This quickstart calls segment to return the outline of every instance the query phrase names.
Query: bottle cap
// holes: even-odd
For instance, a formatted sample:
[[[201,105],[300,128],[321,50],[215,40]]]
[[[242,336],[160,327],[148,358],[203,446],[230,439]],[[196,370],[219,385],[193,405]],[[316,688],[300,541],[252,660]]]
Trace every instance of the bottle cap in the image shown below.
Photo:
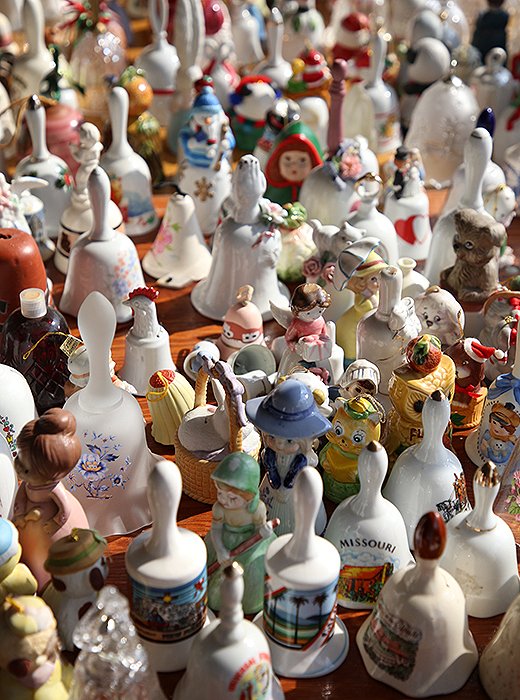
[[[29,288],[24,290],[20,294],[20,306],[22,315],[27,318],[39,318],[45,315],[47,311],[47,306],[45,298],[45,294],[43,290],[38,288]]]

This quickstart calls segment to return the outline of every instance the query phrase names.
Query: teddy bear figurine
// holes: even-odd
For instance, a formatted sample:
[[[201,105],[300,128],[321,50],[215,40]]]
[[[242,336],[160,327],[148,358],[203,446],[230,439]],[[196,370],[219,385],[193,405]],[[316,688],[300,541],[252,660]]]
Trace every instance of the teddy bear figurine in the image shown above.
[[[0,603],[9,595],[32,595],[36,593],[37,587],[37,582],[33,575],[25,564],[20,563],[22,553],[22,549],[19,543],[18,532],[13,523],[5,518],[0,518]]]
[[[472,209],[466,208],[455,212],[454,217],[456,231],[453,241],[453,246],[456,256],[455,264],[441,272],[441,286],[453,294],[460,303],[473,303],[482,304],[499,286],[498,272],[499,268],[499,256],[500,250],[506,239],[506,233],[503,225],[495,222],[489,215],[480,213]]]

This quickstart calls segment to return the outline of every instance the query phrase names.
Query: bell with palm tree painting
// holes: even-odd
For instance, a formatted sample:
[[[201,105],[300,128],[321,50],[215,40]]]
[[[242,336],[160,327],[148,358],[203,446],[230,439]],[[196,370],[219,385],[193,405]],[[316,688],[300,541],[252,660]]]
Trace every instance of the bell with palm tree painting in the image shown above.
[[[334,545],[315,534],[315,523],[323,493],[323,484],[317,471],[310,467],[304,467],[297,476],[293,488],[294,496],[295,524],[294,533],[280,536],[270,544],[265,556],[265,574],[264,611],[255,618],[255,623],[262,628],[268,639],[273,667],[278,674],[292,678],[317,677],[330,673],[344,661],[348,651],[348,633],[341,620],[336,617],[337,594],[340,565],[339,554]]]

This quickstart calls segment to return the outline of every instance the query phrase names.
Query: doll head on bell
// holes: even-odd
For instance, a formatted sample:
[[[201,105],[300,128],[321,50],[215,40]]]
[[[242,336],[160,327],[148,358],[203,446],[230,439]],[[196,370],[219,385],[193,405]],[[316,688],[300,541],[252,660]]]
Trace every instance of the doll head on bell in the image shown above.
[[[330,295],[319,285],[315,283],[306,283],[298,286],[293,293],[290,302],[290,307],[294,317],[306,321],[312,321],[317,319],[323,315],[326,309],[330,306],[331,300]]]
[[[435,285],[429,288],[415,299],[415,305],[416,313],[421,323],[421,329],[423,333],[432,334],[439,338],[443,347],[453,344],[463,336],[464,332],[465,316],[462,307],[451,293]]]
[[[228,310],[225,315],[221,335],[215,342],[220,352],[220,359],[227,361],[231,354],[249,345],[264,345],[263,324],[262,316],[258,308],[252,301],[254,289],[251,285],[245,285],[237,291],[236,301]]]
[[[46,412],[39,418],[26,424],[20,433],[17,440],[18,453],[14,463],[15,469],[19,478],[32,486],[42,486],[55,483],[67,476],[74,467],[81,456],[81,443],[76,434],[76,419],[71,413],[59,408],[52,408]]]

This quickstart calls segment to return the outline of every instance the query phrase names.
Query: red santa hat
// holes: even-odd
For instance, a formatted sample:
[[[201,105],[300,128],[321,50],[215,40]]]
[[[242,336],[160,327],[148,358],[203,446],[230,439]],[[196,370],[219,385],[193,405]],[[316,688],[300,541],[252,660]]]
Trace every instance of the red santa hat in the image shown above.
[[[370,22],[368,16],[359,12],[353,12],[344,17],[341,22],[341,26],[338,32],[337,42],[349,48],[359,48],[365,46],[369,43],[371,34],[370,31]]]
[[[323,55],[318,51],[314,49],[308,49],[298,56],[303,63],[301,76],[304,83],[310,88],[317,87],[323,83],[328,76],[328,67]]]
[[[505,353],[499,349],[482,345],[476,338],[466,338],[464,341],[464,349],[467,355],[476,362],[483,363],[489,359],[494,358],[500,361],[504,359]]]

